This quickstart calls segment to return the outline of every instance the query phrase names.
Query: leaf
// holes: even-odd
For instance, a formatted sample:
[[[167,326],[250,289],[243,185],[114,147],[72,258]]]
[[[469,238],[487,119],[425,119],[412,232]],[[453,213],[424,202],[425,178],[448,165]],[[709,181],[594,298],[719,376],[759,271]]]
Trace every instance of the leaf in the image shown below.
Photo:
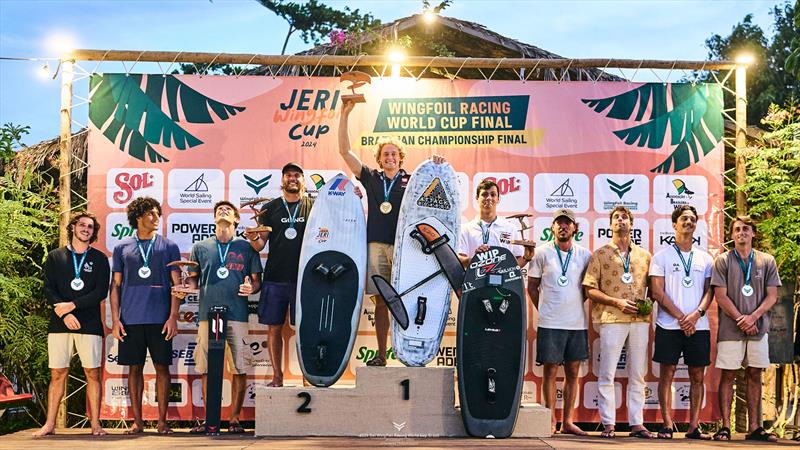
[[[598,113],[602,113],[610,107],[606,116],[613,119],[643,121],[646,111],[650,110],[649,118],[639,125],[615,131],[615,135],[626,144],[653,149],[661,149],[664,145],[664,141],[668,128],[670,132],[670,145],[675,147],[669,156],[651,171],[663,173],[678,172],[697,162],[716,147],[723,135],[722,106],[722,95],[721,86],[714,84],[678,84],[648,83],[613,97],[598,99],[581,99],[584,103]],[[668,91],[673,109],[668,111],[667,96]]]

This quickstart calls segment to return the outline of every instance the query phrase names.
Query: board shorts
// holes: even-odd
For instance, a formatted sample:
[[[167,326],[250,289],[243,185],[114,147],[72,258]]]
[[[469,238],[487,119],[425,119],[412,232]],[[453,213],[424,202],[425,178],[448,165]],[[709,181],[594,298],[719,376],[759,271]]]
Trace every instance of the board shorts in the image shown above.
[[[587,360],[589,356],[588,351],[588,336],[587,329],[577,330],[552,329],[539,327],[537,330],[536,349],[537,349],[536,362],[542,364],[560,364],[564,362],[580,361]]]
[[[97,335],[74,333],[48,333],[48,352],[49,368],[54,369],[58,369],[69,368],[73,353],[73,349],[75,349],[80,359],[82,367],[86,369],[100,368],[102,360],[102,337]]]
[[[163,328],[163,324],[137,324],[135,325],[124,325],[126,335],[123,341],[118,342],[119,351],[118,360],[118,364],[125,366],[145,364],[147,353],[149,352],[153,363],[169,366],[172,362],[172,340],[165,340],[164,336],[161,332]]]
[[[654,353],[652,360],[661,364],[672,365],[677,365],[681,355],[683,355],[684,362],[687,366],[694,367],[704,367],[710,364],[710,330],[698,330],[690,336],[686,336],[683,330],[664,329],[657,325],[655,333]]]
[[[368,245],[368,263],[366,285],[365,293],[368,295],[378,295],[379,293],[372,280],[372,275],[379,275],[391,283],[391,275],[392,269],[394,245],[377,242],[370,242]]]
[[[226,332],[225,358],[228,363],[229,370],[233,375],[246,374],[246,358],[250,351],[250,348],[247,342],[247,338],[249,334],[249,326],[248,322],[227,321]],[[206,374],[208,370],[208,320],[199,322],[197,338],[197,343],[194,354],[195,364],[194,371],[199,374]]]
[[[287,309],[290,313],[290,321],[291,325],[295,325],[296,293],[297,287],[296,283],[263,281],[258,307],[258,320],[260,324],[271,325],[284,325],[286,322]]]

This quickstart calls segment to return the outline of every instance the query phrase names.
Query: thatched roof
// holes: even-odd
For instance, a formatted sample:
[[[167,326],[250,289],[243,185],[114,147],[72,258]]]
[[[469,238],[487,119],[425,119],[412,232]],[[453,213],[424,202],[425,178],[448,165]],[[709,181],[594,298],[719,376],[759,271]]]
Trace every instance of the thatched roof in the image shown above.
[[[357,49],[351,50],[332,43],[324,44],[299,53],[297,55],[382,54],[386,52],[385,43],[395,41],[406,36],[411,38],[412,45],[408,50],[409,56],[437,56],[431,49],[446,52],[446,56],[463,57],[496,58],[564,59],[564,57],[529,44],[523,43],[490,30],[481,24],[439,15],[433,24],[425,23],[422,14],[417,14],[382,25],[367,33],[356,43]],[[564,74],[561,69],[537,69],[533,74],[507,69],[497,70],[491,79],[520,79],[520,75],[527,80],[555,80],[570,81],[589,80],[612,81],[627,81],[624,79],[597,69],[577,69],[571,68]],[[493,69],[484,69],[482,73],[475,69],[465,69],[459,72],[458,78],[475,79],[482,79],[489,76]],[[424,73],[423,77],[440,78],[449,74],[433,67]],[[299,75],[304,74],[299,67],[287,67],[280,71],[280,75]],[[271,70],[263,66],[247,72],[254,74],[266,74]],[[332,68],[324,68],[316,72],[321,75],[334,75]],[[413,74],[418,75],[422,72],[422,68],[416,68]],[[358,69],[371,73],[369,68],[358,67]],[[279,67],[273,67],[272,72],[278,71]]]
[[[17,178],[23,174],[27,168],[33,167],[41,174],[57,184],[59,173],[59,138],[46,140],[18,151],[7,168],[8,172]],[[71,160],[72,183],[86,186],[86,166],[84,162],[87,158],[87,131],[85,127],[72,135],[72,151],[74,156]]]

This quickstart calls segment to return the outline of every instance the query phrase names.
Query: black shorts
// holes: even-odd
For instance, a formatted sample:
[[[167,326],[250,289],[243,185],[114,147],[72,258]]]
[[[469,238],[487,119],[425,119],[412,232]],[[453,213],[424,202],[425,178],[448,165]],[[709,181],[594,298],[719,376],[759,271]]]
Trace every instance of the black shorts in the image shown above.
[[[692,335],[687,337],[682,330],[674,330],[664,329],[657,325],[655,335],[654,354],[652,360],[661,364],[672,365],[677,365],[679,359],[682,353],[685,365],[692,367],[704,367],[710,365],[710,330],[698,330]]]
[[[160,332],[163,328],[163,324],[141,324],[137,325],[124,325],[126,335],[123,341],[119,341],[119,346],[118,364],[123,366],[138,365],[144,365],[146,356],[148,350],[154,364],[171,365],[172,361],[172,340],[165,340],[164,335]]]
[[[551,329],[539,327],[537,330],[537,341],[536,345],[537,351],[536,362],[542,364],[560,364],[564,362],[588,360],[588,345],[587,330],[575,330]]]

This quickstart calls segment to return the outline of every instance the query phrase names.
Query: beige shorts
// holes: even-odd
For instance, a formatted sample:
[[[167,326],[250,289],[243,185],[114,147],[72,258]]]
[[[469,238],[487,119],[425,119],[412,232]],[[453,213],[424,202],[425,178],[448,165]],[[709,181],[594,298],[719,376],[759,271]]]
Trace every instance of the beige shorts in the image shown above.
[[[74,354],[73,349],[77,350],[83,369],[100,368],[102,357],[102,336],[74,333],[48,333],[48,350],[49,368],[54,369],[58,369],[69,368],[71,359]]]
[[[717,343],[717,354],[715,366],[720,369],[731,370],[737,370],[743,367],[766,368],[770,366],[769,354],[768,335],[766,334],[759,340],[721,341]]]
[[[228,363],[229,371],[233,374],[245,374],[245,356],[249,349],[246,343],[246,338],[249,333],[249,324],[245,322],[227,321],[225,357]],[[206,374],[208,363],[208,321],[200,321],[197,336],[197,344],[195,352],[195,372],[199,374]]]
[[[391,277],[393,258],[393,245],[375,242],[368,243],[368,271],[365,291],[367,295],[375,295],[379,294],[372,280],[372,275],[380,275],[391,283]]]

